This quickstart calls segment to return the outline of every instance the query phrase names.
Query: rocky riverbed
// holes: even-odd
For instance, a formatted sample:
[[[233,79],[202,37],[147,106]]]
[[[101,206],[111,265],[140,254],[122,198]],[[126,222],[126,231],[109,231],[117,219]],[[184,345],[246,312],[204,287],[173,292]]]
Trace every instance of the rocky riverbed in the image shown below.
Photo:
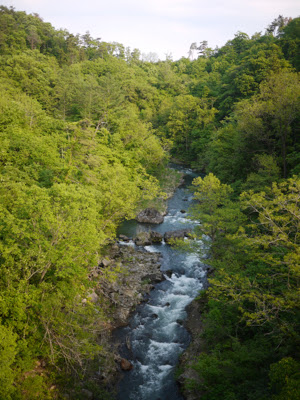
[[[116,328],[127,325],[132,312],[136,309],[137,305],[144,301],[145,297],[152,289],[154,284],[160,282],[165,279],[160,269],[160,253],[152,253],[137,249],[130,245],[122,245],[118,243],[114,243],[108,247],[106,254],[92,272],[90,277],[96,284],[96,288],[81,301],[84,303],[90,301],[99,305],[105,312],[108,317],[107,323],[101,335],[99,335],[99,343],[108,349],[103,367],[99,367],[99,372],[96,379],[113,394],[116,383],[119,379],[121,370],[130,370],[132,367],[131,363],[119,355],[118,350],[111,339],[111,332]],[[106,279],[109,275],[112,279]]]
[[[128,223],[119,232],[119,242],[111,245],[106,257],[101,260],[96,273],[99,284],[95,291],[95,295],[107,300],[110,331],[118,327],[114,334],[116,346],[113,345],[110,356],[113,360],[114,368],[109,374],[110,378],[107,387],[112,388],[120,376],[118,372],[125,371],[127,384],[122,380],[119,387],[118,398],[151,399],[154,395],[168,399],[182,399],[174,380],[173,373],[179,355],[186,347],[189,340],[187,331],[184,329],[185,307],[203,286],[202,280],[205,275],[205,266],[201,264],[195,254],[178,254],[170,245],[174,239],[182,239],[189,236],[194,223],[186,219],[187,209],[192,198],[186,188],[180,187],[169,203],[168,214],[164,216],[164,220],[151,221],[147,220],[140,224],[134,221]],[[183,384],[190,375],[185,371],[192,368],[188,364],[189,356],[188,354],[179,381]],[[157,218],[158,214],[154,209],[148,209],[144,216]],[[114,275],[117,279],[107,280],[107,273]],[[186,328],[194,335],[187,321]],[[191,320],[195,319],[194,312],[191,312]],[[147,367],[147,375],[143,372]],[[198,324],[199,319],[197,314],[196,319]],[[157,381],[159,375],[160,382]]]
[[[111,329],[128,324],[128,318],[137,305],[143,301],[145,295],[153,288],[153,284],[161,281],[165,278],[160,270],[160,253],[151,253],[144,251],[134,249],[131,245],[127,246],[116,244],[111,247],[110,256],[101,261],[104,265],[112,271],[118,269],[118,279],[110,282],[103,280],[98,290],[108,298],[113,305],[111,312]]]

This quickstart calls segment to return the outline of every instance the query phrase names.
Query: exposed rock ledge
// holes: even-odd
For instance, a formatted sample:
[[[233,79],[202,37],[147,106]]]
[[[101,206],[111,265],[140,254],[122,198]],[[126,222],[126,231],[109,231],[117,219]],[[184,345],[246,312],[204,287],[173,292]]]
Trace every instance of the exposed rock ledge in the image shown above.
[[[129,371],[132,367],[130,362],[119,355],[117,348],[116,343],[112,342],[110,333],[114,329],[128,324],[131,313],[135,310],[137,305],[145,299],[145,295],[150,292],[153,287],[153,283],[162,281],[165,278],[160,270],[160,253],[150,253],[133,249],[131,246],[122,246],[118,244],[113,244],[110,248],[107,255],[101,261],[98,266],[94,268],[90,275],[91,280],[98,282],[96,288],[83,299],[83,303],[90,301],[99,304],[109,318],[103,333],[98,336],[99,344],[102,344],[107,349],[106,356],[105,367],[97,372],[97,378],[106,389],[110,391],[113,399],[116,384],[121,376],[120,374],[121,370]],[[114,273],[118,279],[110,282],[107,278],[107,273]]]
[[[102,280],[98,290],[101,291],[101,295],[109,299],[110,303],[114,305],[111,311],[111,328],[113,329],[127,324],[129,316],[139,303],[143,301],[145,294],[150,292],[153,287],[153,284],[161,281],[165,278],[160,270],[160,253],[151,253],[136,250],[129,246],[121,246],[116,244],[112,246],[110,258],[102,260],[102,267],[112,269],[117,268],[123,270],[123,273],[117,275],[119,276],[118,281],[109,282],[105,279]]]

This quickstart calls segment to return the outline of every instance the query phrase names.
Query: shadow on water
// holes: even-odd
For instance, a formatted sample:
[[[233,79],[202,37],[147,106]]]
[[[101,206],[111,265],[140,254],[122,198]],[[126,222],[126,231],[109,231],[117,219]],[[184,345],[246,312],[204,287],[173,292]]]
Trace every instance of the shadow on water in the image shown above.
[[[161,272],[173,271],[165,275],[165,280],[157,284],[148,297],[146,302],[138,306],[130,321],[128,326],[117,329],[114,333],[115,342],[120,343],[120,354],[132,362],[134,368],[125,373],[119,385],[117,400],[182,400],[174,375],[175,369],[179,356],[188,345],[190,340],[189,334],[181,323],[187,318],[185,308],[197,295],[202,288],[205,277],[205,267],[199,260],[197,254],[183,253],[163,243],[158,245],[145,246],[145,250],[151,252],[160,252],[162,256]],[[127,221],[119,228],[119,233],[132,237],[140,231],[154,230],[163,234],[168,231],[191,227],[196,223],[187,218],[187,211],[193,200],[191,192],[187,188],[191,183],[193,178],[197,176],[193,171],[181,168],[176,166],[176,168],[185,173],[185,185],[177,189],[174,195],[168,202],[168,212],[163,223],[159,225],[141,224],[134,221]]]

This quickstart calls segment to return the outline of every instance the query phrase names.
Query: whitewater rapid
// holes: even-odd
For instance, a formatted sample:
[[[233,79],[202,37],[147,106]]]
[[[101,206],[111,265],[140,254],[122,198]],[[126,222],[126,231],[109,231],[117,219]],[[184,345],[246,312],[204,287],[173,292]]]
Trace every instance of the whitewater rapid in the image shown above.
[[[174,375],[179,356],[189,344],[190,338],[182,323],[187,317],[185,309],[199,293],[205,283],[205,265],[201,263],[197,253],[183,253],[164,243],[156,245],[145,246],[144,250],[150,252],[160,252],[162,257],[162,264],[161,269],[164,274],[165,280],[155,285],[146,302],[139,306],[130,321],[128,326],[117,331],[116,338],[122,343],[121,352],[133,365],[133,370],[124,373],[124,377],[121,381],[118,390],[117,400],[182,400]],[[197,222],[189,221],[187,211],[193,200],[192,196],[186,187],[180,187],[169,201],[168,212],[163,223],[159,225],[148,225],[131,222],[124,224],[121,233],[133,237],[137,231],[153,229],[163,234],[167,231],[193,227]],[[188,171],[186,180],[189,185],[194,176],[193,171]],[[135,246],[132,241],[126,245]]]

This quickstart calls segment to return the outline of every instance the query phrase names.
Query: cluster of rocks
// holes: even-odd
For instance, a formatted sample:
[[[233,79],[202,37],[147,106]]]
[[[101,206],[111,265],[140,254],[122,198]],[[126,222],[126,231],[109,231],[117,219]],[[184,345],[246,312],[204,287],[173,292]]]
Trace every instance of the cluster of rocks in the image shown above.
[[[152,230],[148,231],[139,232],[132,241],[138,246],[146,246],[154,244],[160,244],[163,240],[167,243],[170,243],[174,240],[178,239],[182,239],[189,236],[191,232],[191,229],[179,229],[181,230],[168,231],[163,235],[160,233]],[[119,238],[122,241],[126,242],[130,241],[130,238],[124,235],[120,235]]]
[[[163,239],[163,235],[158,232],[154,231],[142,231],[137,234],[133,239],[134,243],[138,246],[147,246],[153,244],[157,244],[161,243]],[[119,234],[119,240],[124,242],[128,242],[132,239],[126,236],[121,234],[120,236]]]

